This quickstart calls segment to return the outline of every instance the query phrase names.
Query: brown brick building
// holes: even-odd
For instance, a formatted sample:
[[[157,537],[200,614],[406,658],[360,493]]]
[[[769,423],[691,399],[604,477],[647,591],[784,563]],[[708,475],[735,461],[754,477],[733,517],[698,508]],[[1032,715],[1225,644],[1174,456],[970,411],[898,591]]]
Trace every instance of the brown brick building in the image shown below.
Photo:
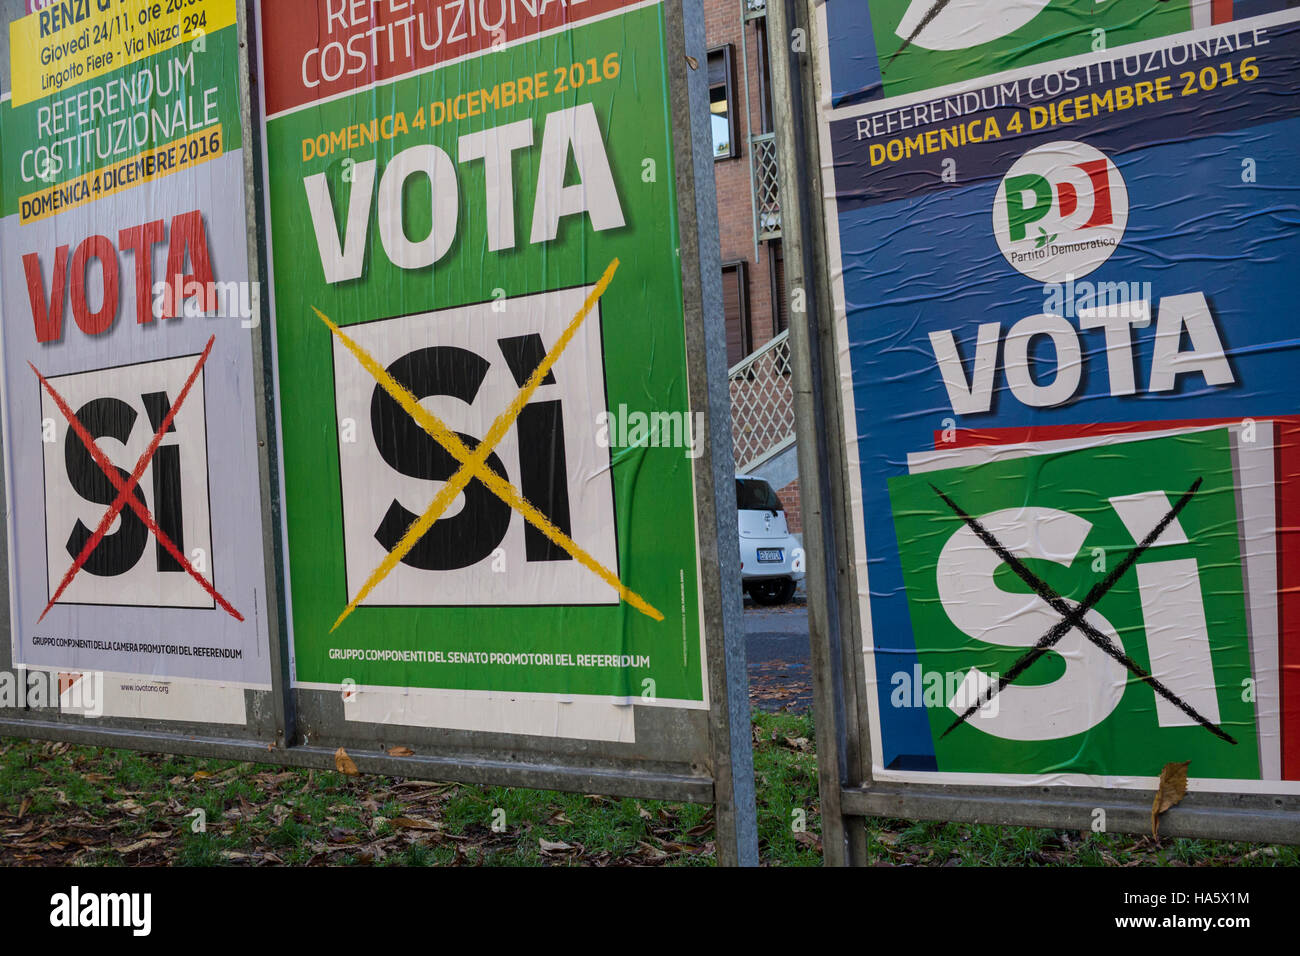
[[[765,0],[704,0],[714,151],[729,365],[733,367],[732,389],[737,469],[766,478],[779,491],[792,533],[801,531],[797,469],[794,464],[793,417],[789,399],[788,351],[782,335],[788,327],[789,303],[784,281],[775,144],[772,137],[774,114],[769,77],[769,44]],[[748,358],[749,366],[735,371]]]

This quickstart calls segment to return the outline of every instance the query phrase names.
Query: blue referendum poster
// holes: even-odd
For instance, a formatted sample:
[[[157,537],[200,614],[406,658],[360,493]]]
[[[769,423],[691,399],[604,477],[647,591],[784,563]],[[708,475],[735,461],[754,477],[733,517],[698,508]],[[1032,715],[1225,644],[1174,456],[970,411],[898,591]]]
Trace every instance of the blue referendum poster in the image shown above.
[[[1193,783],[1205,790],[1300,793],[1300,442],[1300,384],[1293,284],[1300,255],[1300,14],[1247,3],[1160,5],[1173,22],[1073,51],[1066,30],[1041,55],[978,53],[935,59],[928,75],[871,81],[881,29],[827,29],[856,6],[832,0],[821,22],[825,101],[821,134],[863,633],[874,780],[1149,787],[1166,762],[1190,760]],[[942,26],[952,44],[985,28],[953,0]],[[1044,2],[1003,5],[1065,17],[1082,4]],[[871,3],[869,18],[897,15],[908,3]],[[1031,15],[1016,30],[1042,27]]]

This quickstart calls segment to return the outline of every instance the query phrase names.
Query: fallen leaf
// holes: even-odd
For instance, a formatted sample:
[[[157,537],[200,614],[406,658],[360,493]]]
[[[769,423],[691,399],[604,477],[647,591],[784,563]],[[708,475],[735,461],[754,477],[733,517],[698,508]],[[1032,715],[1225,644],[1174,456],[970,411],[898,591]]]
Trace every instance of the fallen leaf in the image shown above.
[[[545,854],[570,852],[574,847],[564,842],[557,842],[549,841],[543,838],[539,838],[539,844],[541,852]]]
[[[123,847],[114,847],[114,850],[120,854],[125,855],[133,853],[143,849],[155,846],[162,842],[160,839],[144,839]]]
[[[1157,791],[1152,806],[1152,825],[1153,837],[1158,839],[1159,821],[1161,815],[1181,802],[1187,791],[1187,772],[1191,761],[1186,761],[1179,763],[1168,762],[1162,770]]]
[[[212,773],[204,770],[198,770],[193,775],[193,780],[200,780],[210,778],[216,775]]]
[[[441,824],[431,821],[423,819],[404,816],[400,816],[389,820],[390,825],[396,828],[418,830],[436,831],[441,829]]]
[[[357,766],[347,753],[345,749],[341,747],[335,752],[335,766],[338,771],[348,776],[359,776],[359,771]]]
[[[396,745],[387,750],[388,755],[396,757],[404,757],[413,756],[415,751],[408,747],[401,745]]]
[[[31,806],[32,800],[30,796],[26,796],[22,801],[20,807],[17,819],[21,821],[23,817]]]
[[[639,841],[638,845],[641,849],[639,855],[651,861],[660,861],[668,858],[669,854],[663,850],[644,841]]]
[[[1270,857],[1274,857],[1278,856],[1278,851],[1277,847],[1270,846],[1257,849],[1245,855],[1242,859],[1252,859],[1261,855]]]
[[[787,737],[784,738],[784,744],[789,748],[796,751],[806,753],[811,751],[811,744],[809,738],[805,737]]]
[[[685,58],[691,70],[697,70],[699,66],[699,61],[694,57],[686,54]]]

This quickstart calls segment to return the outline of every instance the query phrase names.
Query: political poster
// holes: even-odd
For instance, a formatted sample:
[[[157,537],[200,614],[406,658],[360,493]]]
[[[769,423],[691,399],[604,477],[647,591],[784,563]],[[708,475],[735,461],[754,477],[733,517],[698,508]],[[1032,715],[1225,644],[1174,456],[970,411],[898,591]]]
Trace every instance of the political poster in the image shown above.
[[[824,169],[863,633],[873,780],[982,785],[1048,784],[1152,789],[1165,763],[1187,761],[1194,789],[1242,793],[1300,794],[1300,416],[1297,341],[1290,318],[1300,237],[1293,212],[1300,158],[1300,14],[1256,4],[994,3],[984,16],[956,0],[913,24],[932,76],[884,82],[882,98],[836,107],[846,64],[833,39],[822,50]],[[1098,20],[1131,15],[1126,45],[1088,46],[1083,7]],[[870,3],[879,33],[884,29],[907,3]]]
[[[845,0],[829,0],[825,5],[829,40],[830,95],[835,106],[878,100],[949,86],[1001,72],[1126,46],[1138,42],[1230,23],[1288,8],[1289,0],[1160,0],[1151,3],[1122,0]]]
[[[345,3],[334,0],[289,0],[260,6],[267,186],[295,682],[306,689],[355,688],[359,719],[578,737],[607,737],[598,717],[561,721],[550,702],[705,706],[694,467],[704,439],[687,394],[685,321],[662,5],[621,0]]]
[[[3,217],[0,221],[0,339],[13,662],[22,667],[108,675],[117,714],[242,723],[243,687],[269,687],[267,609],[252,346],[260,307],[249,274],[237,13],[235,0],[185,2],[98,1],[5,5],[6,68],[0,111]],[[204,695],[203,684],[232,689],[233,695]],[[184,694],[174,680],[196,684]]]

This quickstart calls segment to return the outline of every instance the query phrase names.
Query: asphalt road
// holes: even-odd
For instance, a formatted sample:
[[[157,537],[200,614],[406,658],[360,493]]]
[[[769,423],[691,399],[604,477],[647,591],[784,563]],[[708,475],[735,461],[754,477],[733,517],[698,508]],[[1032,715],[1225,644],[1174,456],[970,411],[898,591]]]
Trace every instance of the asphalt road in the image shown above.
[[[793,712],[803,712],[811,709],[811,680],[807,609],[801,592],[793,604],[772,608],[758,607],[746,599],[744,615],[752,707],[771,712],[787,709]]]

